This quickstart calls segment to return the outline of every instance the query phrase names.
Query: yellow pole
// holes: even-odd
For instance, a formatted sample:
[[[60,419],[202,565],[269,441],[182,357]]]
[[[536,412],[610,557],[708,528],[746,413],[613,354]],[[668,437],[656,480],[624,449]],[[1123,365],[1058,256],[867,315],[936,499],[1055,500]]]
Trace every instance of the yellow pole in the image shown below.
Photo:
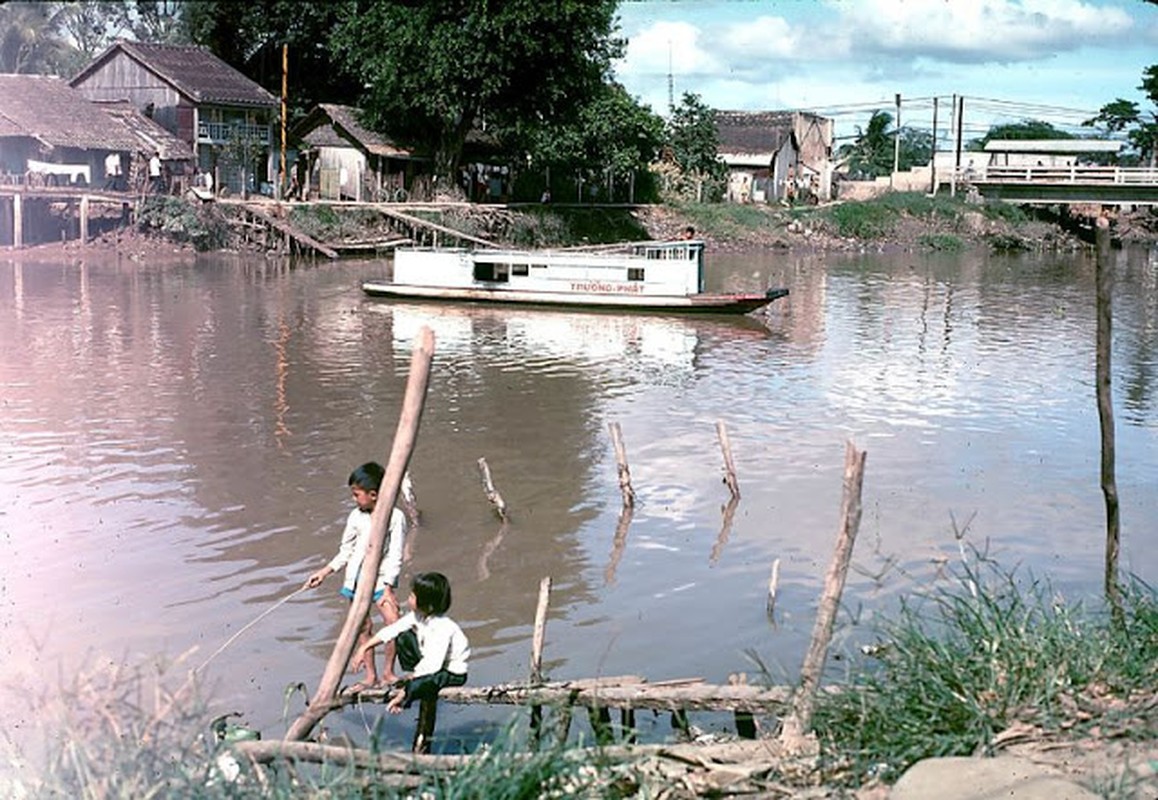
[[[283,197],[286,184],[286,130],[287,96],[288,56],[288,44],[283,44],[282,55],[281,115],[280,135],[281,133],[279,197]]]

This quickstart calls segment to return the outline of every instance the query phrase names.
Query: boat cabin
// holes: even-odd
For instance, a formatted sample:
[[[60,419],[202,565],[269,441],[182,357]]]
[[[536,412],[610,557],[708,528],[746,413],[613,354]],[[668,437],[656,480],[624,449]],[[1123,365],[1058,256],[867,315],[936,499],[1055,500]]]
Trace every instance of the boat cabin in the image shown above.
[[[538,251],[419,249],[400,250],[395,254],[394,284],[522,290],[545,292],[635,295],[693,295],[704,291],[703,242],[690,240],[686,241],[637,245],[623,252],[542,250]]]

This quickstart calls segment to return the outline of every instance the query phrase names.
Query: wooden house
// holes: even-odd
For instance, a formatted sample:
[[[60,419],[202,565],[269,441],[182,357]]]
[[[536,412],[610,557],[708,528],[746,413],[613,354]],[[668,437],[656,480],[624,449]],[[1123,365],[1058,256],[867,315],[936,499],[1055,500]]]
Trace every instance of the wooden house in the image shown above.
[[[429,159],[419,157],[382,135],[362,126],[358,108],[335,104],[319,104],[291,130],[290,139],[298,148],[298,179],[302,187],[302,197],[332,200],[386,201],[408,199],[421,175],[429,171]]]
[[[104,51],[71,80],[70,84],[94,102],[126,101],[190,146],[196,154],[198,170],[216,175],[215,185],[238,191],[256,189],[276,179],[276,153],[272,132],[279,105],[276,97],[202,47],[119,41]]]
[[[727,199],[732,202],[777,202],[812,196],[827,200],[831,195],[833,120],[808,113],[795,111],[765,112],[718,111],[716,117],[719,156],[729,167]]]
[[[62,79],[47,75],[0,75],[0,175],[6,183],[29,183],[37,185],[109,186],[106,168],[110,154],[114,156],[127,177],[134,160],[143,164],[142,157],[157,151],[174,166],[192,162],[193,150],[130,107],[115,108],[93,103]],[[128,181],[119,181],[117,188],[131,188]]]

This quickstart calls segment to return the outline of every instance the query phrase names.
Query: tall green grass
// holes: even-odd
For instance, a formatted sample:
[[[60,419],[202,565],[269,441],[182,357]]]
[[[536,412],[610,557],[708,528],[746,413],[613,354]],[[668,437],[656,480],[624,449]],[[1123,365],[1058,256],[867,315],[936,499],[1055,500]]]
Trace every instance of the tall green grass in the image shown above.
[[[1137,582],[1127,590],[1120,622],[1080,605],[1068,605],[1042,581],[1020,582],[985,565],[978,568],[962,567],[958,586],[904,602],[897,618],[882,626],[876,663],[865,663],[852,677],[848,691],[821,697],[813,720],[832,768],[855,786],[873,777],[892,782],[909,766],[924,757],[987,754],[999,734],[1015,725],[1029,725],[1048,732],[1078,733],[1095,725],[1135,730],[1129,721],[1138,711],[1134,701],[1158,684],[1158,600],[1150,588]]]

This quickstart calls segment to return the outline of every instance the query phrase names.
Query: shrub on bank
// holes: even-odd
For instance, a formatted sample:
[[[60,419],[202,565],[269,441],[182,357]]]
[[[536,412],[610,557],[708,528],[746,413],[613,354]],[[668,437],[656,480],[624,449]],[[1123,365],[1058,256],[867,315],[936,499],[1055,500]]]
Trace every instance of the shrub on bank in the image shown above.
[[[187,244],[202,252],[225,247],[228,240],[228,225],[213,204],[192,203],[182,198],[163,195],[147,195],[138,206],[137,225],[142,232],[162,235],[167,239],[179,244]]]

